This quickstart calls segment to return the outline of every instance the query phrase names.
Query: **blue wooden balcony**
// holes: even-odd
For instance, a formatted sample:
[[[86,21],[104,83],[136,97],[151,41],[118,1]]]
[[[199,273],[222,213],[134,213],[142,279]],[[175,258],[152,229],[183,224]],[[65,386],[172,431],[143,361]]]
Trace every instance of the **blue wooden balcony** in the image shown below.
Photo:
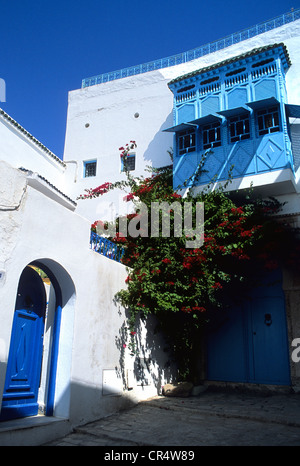
[[[292,153],[286,150],[284,135],[281,131],[270,135],[264,135],[260,138],[237,141],[229,147],[229,145],[211,148],[206,154],[202,170],[195,181],[193,177],[203,155],[203,151],[197,151],[191,152],[186,156],[174,157],[174,189],[181,185],[188,179],[195,185],[204,185],[209,183],[213,180],[216,182],[227,180],[230,174],[231,178],[241,178],[247,176],[251,176],[286,169],[290,169],[294,174],[294,167]]]
[[[174,132],[174,146],[173,171],[174,189],[177,189],[189,180],[189,184],[200,186],[213,182],[226,181],[229,176],[234,179],[239,179],[272,173],[270,177],[259,177],[264,184],[274,183],[274,172],[295,174],[299,154],[292,154],[292,136],[289,124],[289,117],[299,118],[300,106],[287,104],[287,96],[285,82],[285,75],[292,65],[287,48],[284,43],[268,45],[248,51],[240,55],[175,78],[168,85],[174,96],[174,126],[163,131]],[[206,154],[201,173],[196,171],[203,158],[203,154]]]

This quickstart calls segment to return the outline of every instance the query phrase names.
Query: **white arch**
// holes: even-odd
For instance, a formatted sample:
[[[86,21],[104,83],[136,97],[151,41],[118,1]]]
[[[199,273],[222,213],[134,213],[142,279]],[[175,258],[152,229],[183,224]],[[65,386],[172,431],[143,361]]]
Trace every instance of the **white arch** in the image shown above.
[[[43,364],[43,369],[41,381],[40,400],[44,399],[44,405],[48,404],[46,408],[46,413],[50,413],[57,417],[68,418],[69,414],[71,377],[73,334],[76,294],[74,282],[67,271],[57,262],[48,258],[43,258],[34,261],[29,265],[35,265],[43,270],[49,276],[51,283],[51,287],[49,291],[50,307],[49,305],[45,333],[45,352],[46,352]],[[49,411],[49,403],[54,406]],[[58,313],[61,313],[58,320],[56,318]]]

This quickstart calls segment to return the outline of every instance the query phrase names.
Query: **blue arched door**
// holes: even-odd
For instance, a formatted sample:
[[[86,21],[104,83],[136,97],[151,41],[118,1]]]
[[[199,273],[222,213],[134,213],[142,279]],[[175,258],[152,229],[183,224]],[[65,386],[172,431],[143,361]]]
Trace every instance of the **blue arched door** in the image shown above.
[[[36,415],[38,412],[38,402],[37,402],[40,379],[43,347],[43,341],[44,325],[46,305],[46,297],[45,288],[42,280],[36,271],[30,267],[26,267],[21,276],[18,289],[13,323],[10,346],[0,420],[12,419],[22,417]]]

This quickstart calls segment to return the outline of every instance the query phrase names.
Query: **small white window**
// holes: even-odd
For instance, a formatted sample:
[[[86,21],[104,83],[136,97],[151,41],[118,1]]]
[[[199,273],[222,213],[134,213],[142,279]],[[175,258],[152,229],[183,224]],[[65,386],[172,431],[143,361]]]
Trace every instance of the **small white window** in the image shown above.
[[[96,176],[97,165],[97,161],[95,160],[92,161],[84,162],[84,177],[91,177]]]
[[[122,163],[121,170],[123,172],[127,170],[127,171],[131,171],[135,170],[136,157],[135,154],[128,154],[126,157],[121,159]]]

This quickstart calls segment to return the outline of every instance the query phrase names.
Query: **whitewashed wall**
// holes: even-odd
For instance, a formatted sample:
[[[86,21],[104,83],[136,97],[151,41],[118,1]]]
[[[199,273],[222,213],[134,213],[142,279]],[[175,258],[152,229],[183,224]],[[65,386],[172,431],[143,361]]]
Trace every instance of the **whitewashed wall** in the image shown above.
[[[60,190],[65,189],[66,177],[66,167],[64,163],[31,135],[7,114],[1,111],[0,114],[0,138],[1,142],[0,149],[0,160],[6,161],[12,166],[16,168],[24,168],[36,172],[45,177],[48,181],[56,186]]]
[[[57,201],[50,198],[28,183],[28,176],[1,161],[0,166],[0,205],[7,208],[1,210],[0,235],[1,250],[0,255],[1,272],[0,289],[0,316],[1,320],[0,333],[0,400],[2,398],[16,296],[19,279],[24,268],[33,261],[38,261],[50,268],[61,286],[63,297],[63,305],[58,360],[54,415],[68,419],[74,425],[104,416],[140,399],[155,395],[163,382],[163,373],[159,372],[159,381],[156,364],[152,364],[148,375],[149,383],[142,387],[134,372],[136,358],[129,355],[126,345],[125,312],[114,300],[115,293],[125,286],[126,271],[124,266],[98,254],[89,248],[90,223]],[[143,345],[147,346],[147,333],[142,336],[141,345],[142,356],[149,355]],[[163,368],[165,362],[158,354],[158,360]],[[130,387],[126,386],[128,374],[130,378]],[[44,354],[48,354],[47,348]]]

